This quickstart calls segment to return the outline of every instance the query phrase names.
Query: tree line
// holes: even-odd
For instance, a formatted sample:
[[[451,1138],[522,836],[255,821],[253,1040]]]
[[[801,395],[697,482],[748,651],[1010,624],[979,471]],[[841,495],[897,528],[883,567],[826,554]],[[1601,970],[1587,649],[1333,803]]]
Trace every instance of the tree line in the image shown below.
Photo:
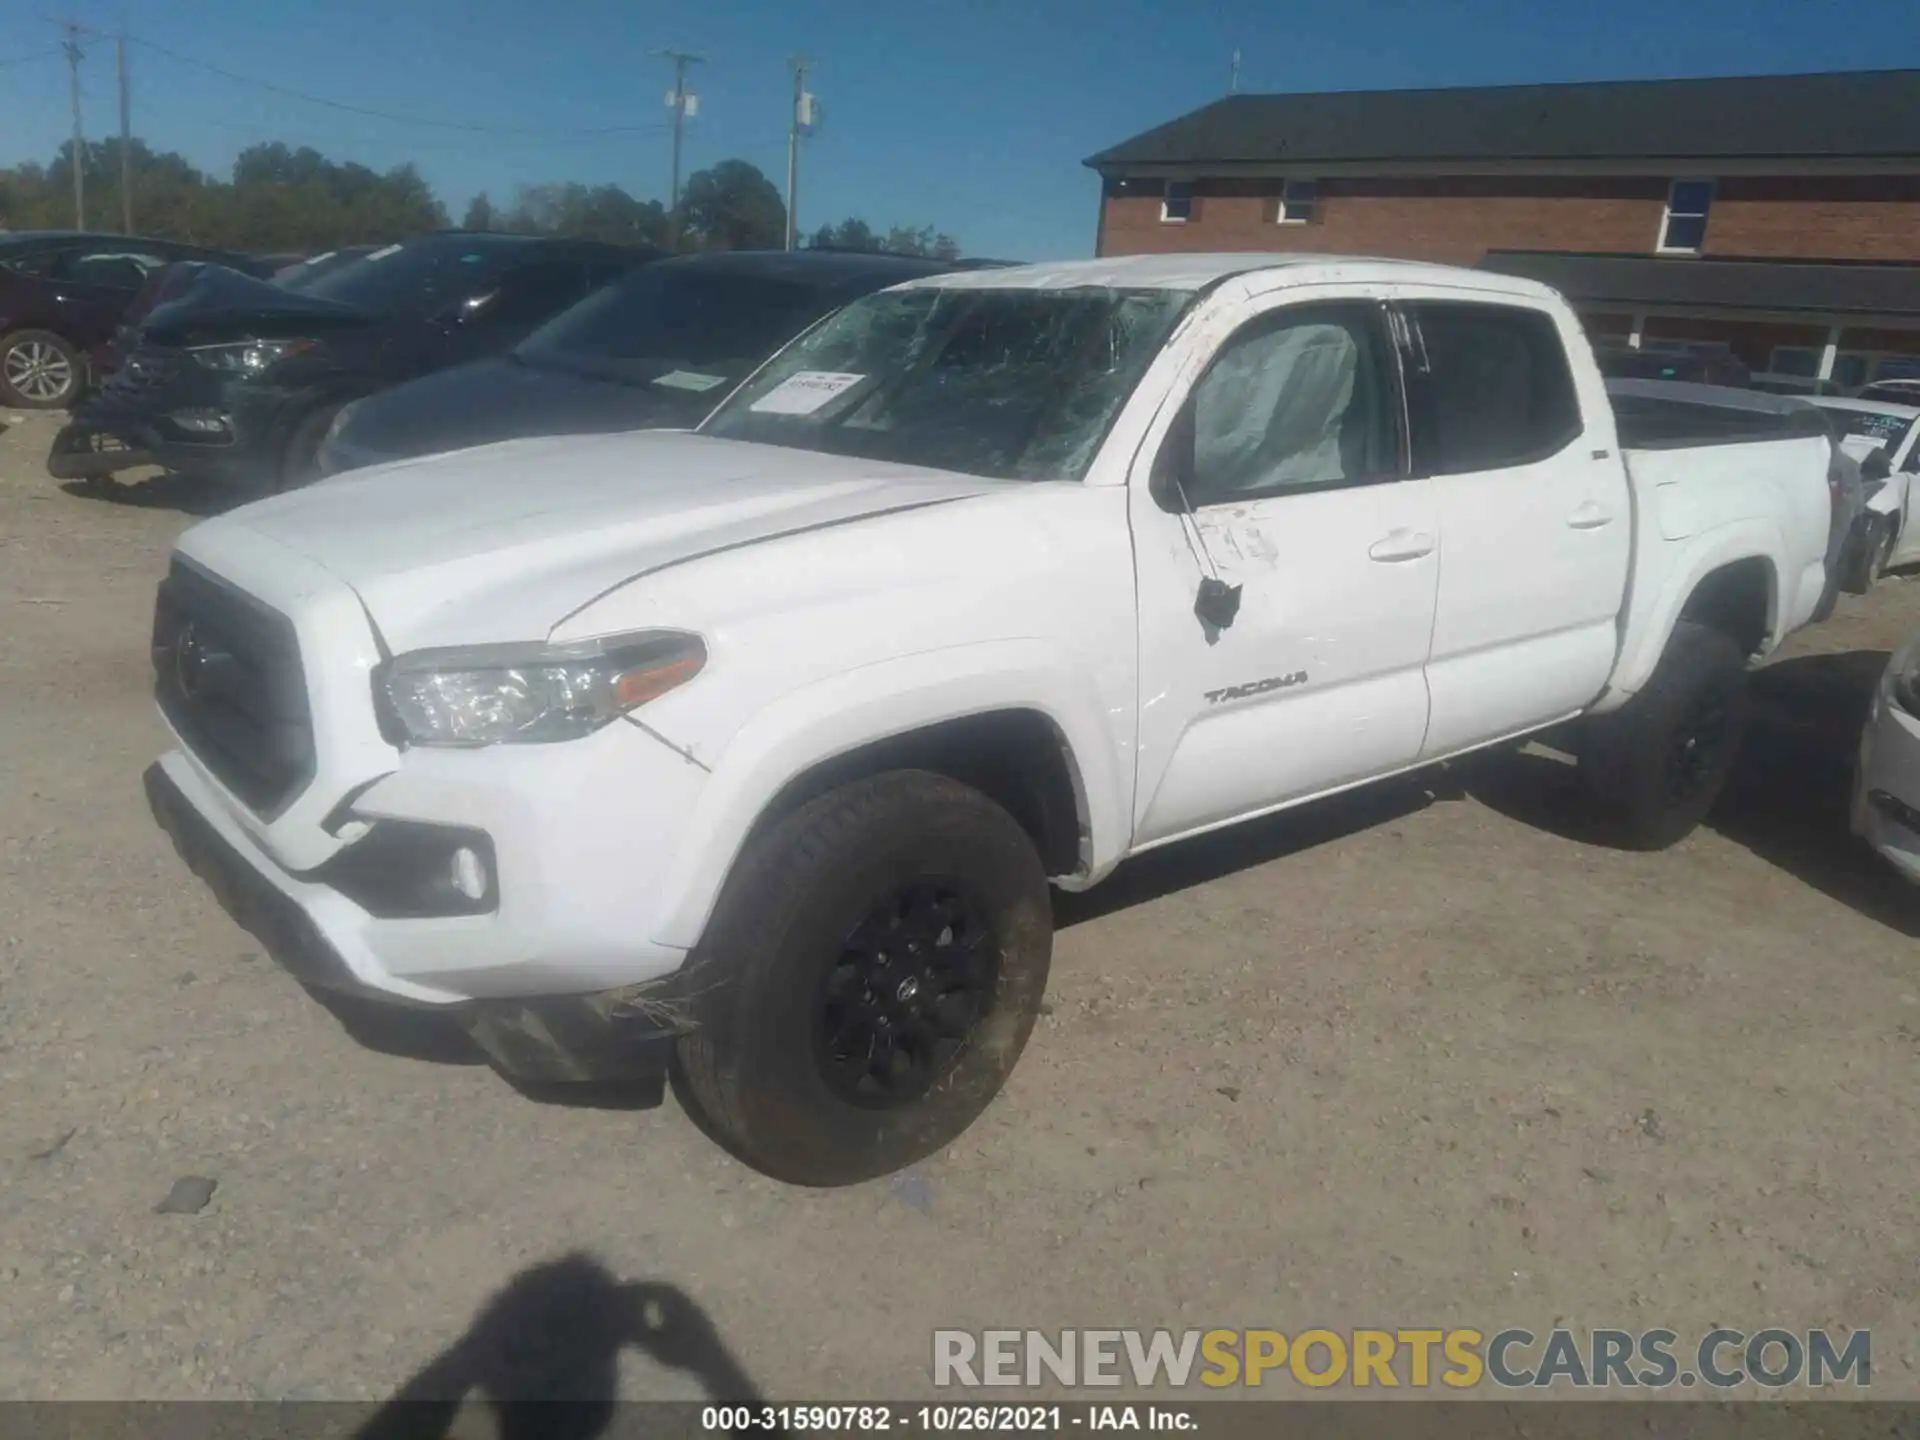
[[[267,141],[239,152],[228,179],[206,174],[174,151],[158,152],[136,137],[127,148],[136,234],[253,253],[315,253],[349,244],[384,243],[451,226],[448,210],[412,163],[380,172],[353,162],[335,162],[314,149]],[[560,183],[521,187],[501,206],[483,192],[468,204],[462,228],[592,239],[661,248],[704,249],[778,248],[785,242],[785,203],[772,181],[752,163],[729,158],[689,176],[676,214],[658,199],[638,199],[619,186]],[[68,142],[48,165],[31,162],[0,170],[0,231],[74,228],[73,145]],[[956,241],[930,227],[895,225],[883,234],[852,218],[814,231],[809,241],[816,246],[952,258],[960,252]],[[116,231],[121,218],[121,148],[117,137],[85,144],[80,157],[89,230]]]

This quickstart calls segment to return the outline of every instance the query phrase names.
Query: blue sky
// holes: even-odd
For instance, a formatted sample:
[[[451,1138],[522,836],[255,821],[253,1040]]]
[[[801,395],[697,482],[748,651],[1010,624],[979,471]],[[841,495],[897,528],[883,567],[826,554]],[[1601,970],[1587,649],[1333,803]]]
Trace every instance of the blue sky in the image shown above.
[[[971,253],[1038,260],[1091,253],[1098,183],[1079,163],[1087,154],[1225,93],[1232,50],[1241,49],[1243,90],[1346,89],[1920,66],[1914,0],[1613,0],[1600,6],[1517,0],[1238,0],[1206,6],[1143,0],[972,0],[965,4],[759,0],[256,0],[70,0],[63,12],[103,29],[119,27],[228,70],[358,106],[509,130],[573,131],[620,125],[663,127],[625,135],[484,134],[349,115],[216,77],[144,48],[133,49],[135,133],[221,174],[242,146],[275,137],[380,168],[413,159],[458,217],[477,190],[505,200],[517,184],[574,179],[664,198],[669,181],[667,65],[648,51],[673,46],[709,56],[690,81],[701,107],[688,129],[687,170],[738,155],[783,183],[790,53],[810,54],[825,122],[803,151],[800,217],[803,229],[856,213],[875,225],[930,224],[955,234]],[[0,68],[0,163],[49,158],[68,130],[66,65],[51,57]],[[88,135],[104,135],[117,125],[111,45],[96,42],[82,70]],[[59,37],[41,17],[58,6],[0,7],[0,61],[52,47]]]

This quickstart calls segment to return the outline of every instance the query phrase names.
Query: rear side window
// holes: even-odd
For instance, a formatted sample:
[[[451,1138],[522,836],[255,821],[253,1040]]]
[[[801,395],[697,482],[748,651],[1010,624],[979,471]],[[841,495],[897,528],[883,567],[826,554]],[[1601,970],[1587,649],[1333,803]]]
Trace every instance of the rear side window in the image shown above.
[[[1551,316],[1539,310],[1480,303],[1428,302],[1410,305],[1413,384],[1409,394],[1414,473],[1437,476],[1506,468],[1542,460],[1566,448],[1583,430],[1580,407],[1560,333]]]

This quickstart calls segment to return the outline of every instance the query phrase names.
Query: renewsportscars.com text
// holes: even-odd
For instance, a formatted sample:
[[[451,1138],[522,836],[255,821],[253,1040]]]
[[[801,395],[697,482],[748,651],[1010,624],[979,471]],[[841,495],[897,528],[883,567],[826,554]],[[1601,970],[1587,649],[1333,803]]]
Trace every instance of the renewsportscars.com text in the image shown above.
[[[1592,1330],[1584,1338],[1565,1328],[1538,1334],[1525,1329],[1401,1328],[1285,1332],[1274,1330],[940,1330],[933,1335],[933,1379],[937,1387],[1093,1386],[1149,1388],[1299,1386],[1465,1390],[1489,1384],[1500,1388],[1645,1389],[1691,1388],[1868,1386],[1871,1382],[1871,1332],[1717,1328],[1689,1341],[1673,1330]]]

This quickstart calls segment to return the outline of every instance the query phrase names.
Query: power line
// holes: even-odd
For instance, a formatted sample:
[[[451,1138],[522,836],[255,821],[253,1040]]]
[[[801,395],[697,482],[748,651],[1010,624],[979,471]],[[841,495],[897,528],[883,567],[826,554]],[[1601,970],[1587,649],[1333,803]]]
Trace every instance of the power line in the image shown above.
[[[396,123],[455,130],[477,134],[511,135],[586,136],[660,132],[669,127],[659,124],[592,127],[505,127],[398,114],[330,99],[238,73],[137,36],[128,36],[130,41],[176,62],[197,68],[233,82],[254,87],[295,100],[339,111]]]
[[[7,67],[30,63],[62,55],[61,47],[53,47],[43,50],[12,57],[0,58],[0,67]]]

